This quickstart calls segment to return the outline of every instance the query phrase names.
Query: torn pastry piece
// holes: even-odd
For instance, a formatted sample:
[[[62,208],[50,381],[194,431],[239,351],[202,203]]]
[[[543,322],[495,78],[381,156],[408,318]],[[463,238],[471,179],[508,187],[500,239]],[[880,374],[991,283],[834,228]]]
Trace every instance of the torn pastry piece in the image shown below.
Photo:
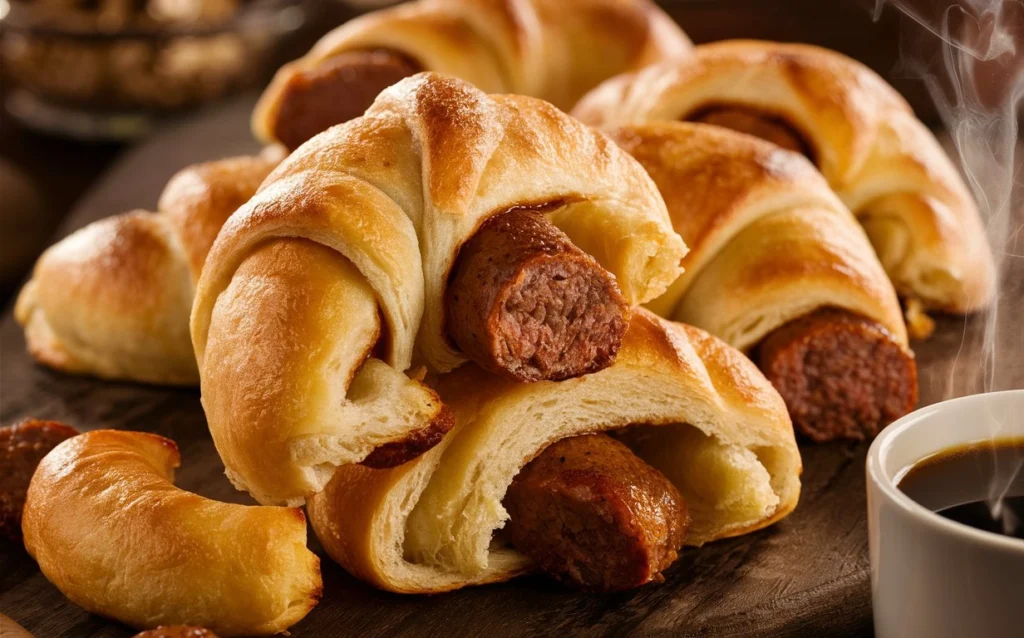
[[[685,246],[673,230],[657,189],[640,166],[613,143],[543,101],[519,96],[488,96],[460,80],[427,73],[408,78],[381,94],[366,115],[317,136],[286,159],[251,200],[229,220],[216,240],[200,280],[192,317],[192,336],[202,381],[203,401],[211,432],[232,481],[262,503],[298,503],[322,489],[338,467],[361,462],[380,467],[373,450],[396,445],[423,452],[449,420],[435,391],[409,375],[415,357],[433,373],[445,373],[470,359],[515,380],[559,379],[595,371],[613,362],[632,306],[661,294],[678,273]]]
[[[649,304],[661,315],[705,329],[749,354],[785,399],[797,432],[815,441],[870,438],[890,422],[910,411],[918,400],[917,372],[896,294],[857,220],[829,189],[824,179],[803,156],[752,137],[709,125],[672,122],[611,126],[606,131],[643,165],[662,191],[675,227],[692,250],[682,261],[685,271],[666,294]]]
[[[194,165],[180,171],[169,181],[159,200],[158,213],[135,211],[103,219],[80,229],[48,249],[37,261],[31,278],[20,293],[15,309],[15,318],[23,326],[29,351],[39,362],[62,371],[111,379],[173,385],[195,385],[198,377],[188,331],[188,319],[196,283],[212,243],[227,217],[252,196],[284,154],[272,147],[259,156],[238,157]]]
[[[307,513],[328,555],[356,576],[380,588],[403,593],[437,592],[504,580],[541,569],[569,585],[598,590],[616,590],[658,581],[684,544],[694,546],[760,529],[781,519],[795,508],[800,489],[800,458],[783,400],[754,365],[742,354],[701,330],[661,319],[640,308],[633,315],[615,364],[599,372],[560,382],[516,383],[469,365],[436,379],[436,388],[457,419],[455,428],[437,447],[412,462],[384,471],[355,466],[340,468],[325,490],[310,499]]]
[[[322,588],[318,557],[306,548],[306,519],[300,509],[220,503],[174,487],[173,475],[181,460],[176,445],[168,439],[147,433],[96,429],[61,443],[42,460],[31,482],[25,505],[23,525],[25,547],[48,579],[73,602],[90,611],[140,629],[179,624],[201,625],[222,636],[277,634],[299,621],[317,604]]]
[[[420,71],[432,71],[463,79],[489,93],[514,93],[544,99],[567,111],[581,95],[607,78],[662,60],[685,55],[692,49],[689,41],[675,23],[650,0],[515,0],[507,2],[481,2],[474,0],[421,0],[363,15],[326,34],[306,55],[282,68],[264,93],[253,114],[253,128],[259,138],[295,148],[323,130],[362,115],[381,90]]]
[[[838,53],[815,46],[757,41],[723,41],[695,47],[694,55],[609,80],[580,101],[573,113],[592,126],[661,121],[692,121],[713,124],[760,137],[807,155],[863,226],[898,294],[908,301],[908,308],[966,314],[988,308],[996,293],[994,264],[979,212],[960,175],[929,130],[914,115],[910,107],[896,91],[867,67]]]

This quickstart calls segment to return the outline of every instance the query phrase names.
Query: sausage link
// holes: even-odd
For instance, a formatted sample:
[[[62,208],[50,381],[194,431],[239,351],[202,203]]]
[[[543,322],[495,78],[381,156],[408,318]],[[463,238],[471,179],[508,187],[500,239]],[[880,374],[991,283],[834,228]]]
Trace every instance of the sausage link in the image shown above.
[[[719,107],[705,110],[690,119],[692,121],[718,126],[754,136],[773,143],[788,150],[803,154],[814,161],[810,146],[798,131],[780,118],[739,107]]]
[[[418,64],[400,54],[384,50],[346,52],[329,58],[309,70],[300,72],[293,76],[285,88],[273,128],[277,140],[293,150],[312,137],[333,126],[361,116],[381,91],[404,78],[421,71]]]
[[[762,341],[757,356],[759,366],[785,400],[797,432],[817,442],[845,439],[863,440],[874,436],[887,424],[910,411],[916,403],[918,394],[916,364],[912,353],[898,343],[886,329],[876,322],[844,310],[826,308],[792,321],[773,332]]]
[[[464,354],[486,370],[520,381],[558,380],[598,371],[613,363],[628,322],[629,308],[612,275],[577,247],[538,210],[525,208],[508,211],[489,219],[460,250],[446,294],[446,326],[449,337]]]
[[[511,516],[505,530],[512,545],[531,558],[549,575],[566,584],[593,591],[619,591],[662,580],[661,572],[675,561],[682,546],[689,523],[686,505],[676,488],[662,474],[639,459],[624,444],[603,433],[565,439],[549,446],[517,475],[505,496],[504,505]]]
[[[0,427],[0,535],[5,536],[15,542],[21,542],[21,519],[28,487],[37,466],[44,456],[61,442],[78,434],[74,428],[57,422],[31,419],[13,425]]]

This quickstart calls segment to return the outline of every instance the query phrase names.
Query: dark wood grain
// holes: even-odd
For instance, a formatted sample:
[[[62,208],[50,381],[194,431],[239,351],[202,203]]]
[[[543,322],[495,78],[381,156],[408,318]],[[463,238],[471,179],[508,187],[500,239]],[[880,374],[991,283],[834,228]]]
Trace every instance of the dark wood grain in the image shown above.
[[[671,634],[685,636],[858,636],[871,633],[864,486],[865,445],[803,446],[804,486],[800,504],[794,514],[769,530],[683,552],[662,585],[614,595],[585,595],[568,592],[539,577],[436,596],[402,596],[375,591],[355,580],[328,559],[323,560],[325,595],[319,606],[291,632],[296,636],[563,635]],[[59,374],[34,365],[25,352],[23,336],[7,311],[0,326],[0,421],[5,424],[29,415],[65,421],[84,429],[111,427],[158,432],[177,441],[184,457],[177,484],[210,497],[245,503],[247,499],[228,484],[205,426],[197,392],[104,382]],[[189,162],[254,150],[246,125],[251,99],[245,98],[196,119],[177,124],[125,156],[83,201],[64,231],[127,208],[152,206],[167,177]],[[0,541],[0,610],[40,637],[131,636],[129,629],[89,614],[69,602],[44,578],[22,548]],[[918,346],[923,404],[981,389],[986,370],[980,352],[983,319],[944,318],[934,339]],[[1012,243],[1006,245],[1008,270],[999,315],[996,367],[987,390],[1024,386],[1024,343],[1018,318],[1024,315],[1024,261]]]

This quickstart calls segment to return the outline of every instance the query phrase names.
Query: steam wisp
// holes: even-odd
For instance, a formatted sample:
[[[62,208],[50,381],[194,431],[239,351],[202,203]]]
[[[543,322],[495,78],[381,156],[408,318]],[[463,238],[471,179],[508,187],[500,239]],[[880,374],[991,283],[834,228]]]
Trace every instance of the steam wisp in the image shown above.
[[[963,0],[940,3],[929,0],[875,0],[876,21],[889,4],[917,25],[902,30],[898,73],[923,81],[952,139],[961,167],[981,211],[999,275],[1000,289],[992,308],[979,317],[966,319],[960,352],[978,352],[980,357],[958,357],[943,391],[947,398],[973,391],[990,391],[1012,387],[1013,379],[1024,375],[1024,360],[1000,358],[1009,343],[1024,343],[1024,202],[1024,147],[1019,140],[1018,125],[1024,114],[1024,0]],[[989,506],[993,519],[1000,519],[1008,529],[1021,524],[1002,503],[1024,464],[1022,459],[1006,481],[994,481],[989,494]],[[1004,427],[992,416],[992,438],[999,438]]]

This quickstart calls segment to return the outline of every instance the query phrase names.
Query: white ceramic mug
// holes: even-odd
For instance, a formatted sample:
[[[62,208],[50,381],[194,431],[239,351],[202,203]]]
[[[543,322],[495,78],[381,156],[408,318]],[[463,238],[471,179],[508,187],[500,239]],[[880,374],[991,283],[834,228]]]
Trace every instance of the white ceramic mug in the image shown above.
[[[982,531],[949,520],[919,505],[896,487],[908,468],[928,456],[950,448],[976,442],[1024,436],[1024,389],[965,397],[929,406],[906,416],[886,428],[873,442],[867,457],[867,496],[870,558],[875,635],[879,638],[953,637],[1020,638],[1024,635],[1024,540]]]

